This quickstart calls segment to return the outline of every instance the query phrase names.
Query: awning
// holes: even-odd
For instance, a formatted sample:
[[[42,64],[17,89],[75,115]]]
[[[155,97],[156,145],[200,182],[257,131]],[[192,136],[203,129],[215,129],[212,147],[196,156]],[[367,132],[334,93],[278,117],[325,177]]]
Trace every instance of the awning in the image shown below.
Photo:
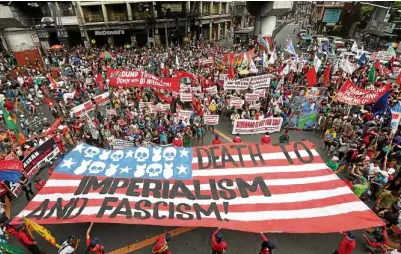
[[[391,34],[375,30],[367,30],[365,29],[361,31],[380,37],[396,37],[396,35]]]

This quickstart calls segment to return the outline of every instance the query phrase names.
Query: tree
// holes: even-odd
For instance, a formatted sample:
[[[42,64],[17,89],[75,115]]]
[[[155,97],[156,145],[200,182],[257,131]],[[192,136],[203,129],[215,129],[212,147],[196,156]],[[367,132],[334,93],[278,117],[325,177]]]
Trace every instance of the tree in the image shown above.
[[[374,9],[374,7],[369,5],[363,5],[360,10],[360,14],[361,20],[369,20],[371,16]]]

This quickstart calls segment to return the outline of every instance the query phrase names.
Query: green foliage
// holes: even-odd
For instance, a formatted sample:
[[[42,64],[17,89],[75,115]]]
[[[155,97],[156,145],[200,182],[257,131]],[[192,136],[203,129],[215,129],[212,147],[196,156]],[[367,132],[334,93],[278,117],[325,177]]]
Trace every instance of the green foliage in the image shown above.
[[[393,5],[394,8],[401,9],[401,1],[395,1]]]

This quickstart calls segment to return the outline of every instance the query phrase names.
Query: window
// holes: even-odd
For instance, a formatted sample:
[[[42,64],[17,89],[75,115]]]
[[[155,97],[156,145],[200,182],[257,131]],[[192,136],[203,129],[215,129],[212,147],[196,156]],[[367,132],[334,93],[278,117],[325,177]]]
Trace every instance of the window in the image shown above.
[[[74,11],[74,9],[71,2],[58,2],[59,8],[60,8],[60,12],[61,16],[74,16],[76,15]]]

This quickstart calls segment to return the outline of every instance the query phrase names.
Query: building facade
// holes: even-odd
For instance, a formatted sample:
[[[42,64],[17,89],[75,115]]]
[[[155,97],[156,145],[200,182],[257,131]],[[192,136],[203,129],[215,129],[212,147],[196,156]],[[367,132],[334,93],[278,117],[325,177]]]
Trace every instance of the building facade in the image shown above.
[[[106,45],[114,45],[118,46],[132,44],[140,46],[166,44],[180,44],[189,39],[196,39],[203,38],[213,40],[219,40],[226,37],[231,27],[232,14],[232,7],[231,2],[223,1],[196,1],[160,2],[113,1],[68,1],[64,2],[40,2],[34,3],[35,11],[42,14],[40,18],[36,18],[28,24],[18,26],[23,29],[30,34],[36,33],[39,40],[32,43],[47,48],[56,44],[60,44],[70,47],[80,44],[101,46]],[[16,41],[10,38],[6,33],[2,33],[3,42],[13,45]],[[0,15],[2,9],[6,10],[15,9],[21,6],[9,6],[2,4],[0,8]],[[18,21],[18,14],[10,18]],[[5,20],[0,16],[0,23]]]

